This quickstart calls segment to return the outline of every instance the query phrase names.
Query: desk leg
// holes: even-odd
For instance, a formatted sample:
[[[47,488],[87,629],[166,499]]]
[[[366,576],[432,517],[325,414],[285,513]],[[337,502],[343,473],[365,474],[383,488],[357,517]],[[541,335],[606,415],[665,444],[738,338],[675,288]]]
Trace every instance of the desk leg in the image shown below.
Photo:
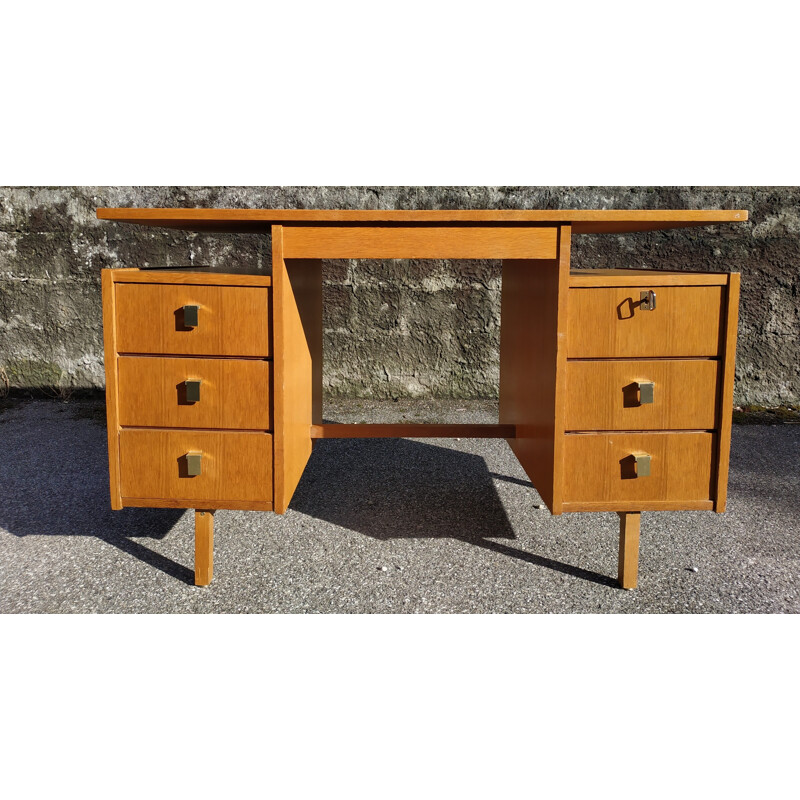
[[[640,524],[641,512],[618,512],[620,519],[620,532],[618,578],[621,587],[625,589],[635,589],[637,585]]]
[[[213,544],[214,510],[197,510],[195,512],[195,586],[208,586],[213,578]]]

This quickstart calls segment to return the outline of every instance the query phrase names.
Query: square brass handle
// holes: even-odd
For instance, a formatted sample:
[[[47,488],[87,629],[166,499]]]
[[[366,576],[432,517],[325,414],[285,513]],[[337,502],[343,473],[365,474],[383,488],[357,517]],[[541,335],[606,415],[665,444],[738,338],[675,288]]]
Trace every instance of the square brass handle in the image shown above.
[[[650,470],[651,458],[649,454],[643,453],[634,453],[633,456],[635,463],[636,477],[646,477],[650,476]]]
[[[637,381],[635,384],[638,390],[639,396],[639,405],[650,404],[654,404],[654,383],[651,381]]]
[[[182,307],[183,313],[183,325],[187,328],[193,328],[198,326],[198,316],[199,306],[195,305],[186,305]]]
[[[186,454],[187,475],[192,477],[201,475],[201,470],[202,452],[190,452]]]
[[[201,380],[186,380],[184,383],[186,399],[186,403],[195,403],[200,401],[200,394]]]

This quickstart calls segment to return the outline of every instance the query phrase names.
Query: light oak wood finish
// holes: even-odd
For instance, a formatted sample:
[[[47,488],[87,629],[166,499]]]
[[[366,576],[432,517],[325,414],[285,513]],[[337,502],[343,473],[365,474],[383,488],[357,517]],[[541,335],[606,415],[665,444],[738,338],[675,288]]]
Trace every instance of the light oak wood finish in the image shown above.
[[[725,512],[727,498],[727,487],[728,483],[735,369],[735,356],[737,340],[738,318],[740,291],[740,274],[732,273],[729,277],[724,327],[725,331],[725,347],[723,356],[722,375],[719,398],[720,418],[718,443],[715,510],[719,513]]]
[[[572,270],[570,274],[569,288],[625,287],[644,282],[650,288],[662,286],[727,286],[728,273],[676,272],[657,270],[616,268],[614,269],[594,269]]]
[[[106,404],[110,497],[112,510],[119,510],[123,508],[120,486],[119,467],[119,451],[118,432],[119,428],[118,411],[119,403],[116,334],[116,313],[113,271],[105,269],[101,273],[104,355],[104,365],[106,380]]]
[[[620,520],[618,579],[620,586],[624,589],[633,589],[637,588],[640,532],[640,522],[641,514],[637,512],[624,512],[619,514]]]
[[[713,430],[717,423],[717,397],[719,364],[716,360],[654,359],[650,360],[593,360],[567,361],[566,426],[568,431],[690,429]],[[636,384],[647,380],[654,384],[652,403],[640,404],[641,395]]]
[[[273,275],[225,275],[218,272],[116,270],[103,280],[112,505],[191,507],[210,517],[212,508],[273,509],[285,512],[316,439],[358,436],[505,436],[551,511],[621,511],[619,581],[627,589],[636,585],[640,512],[647,509],[724,509],[731,416],[738,278],[719,274],[624,269],[568,271],[571,233],[620,233],[746,220],[747,211],[367,211],[171,209],[98,209],[99,218],[190,230],[273,233]],[[342,426],[321,424],[321,258],[503,258],[500,424],[484,426],[412,425]],[[259,389],[236,393],[248,421],[230,415],[231,400],[216,395],[208,417],[192,417],[192,428],[175,429],[188,418],[150,387],[177,379],[173,370],[198,369],[213,361],[227,385],[243,363],[254,370],[269,355],[274,324],[274,440],[266,433],[216,430],[216,426],[247,424]],[[206,342],[196,348],[179,345],[176,309],[183,305],[201,305],[201,319],[216,319],[203,300],[188,299],[203,292],[228,294],[238,307]],[[196,581],[210,581],[213,568],[213,519],[196,519]],[[650,379],[656,385],[653,406],[625,403],[633,382]],[[196,478],[182,475],[177,449],[203,453],[203,471]],[[255,345],[257,353],[230,344],[242,331],[241,318],[259,320],[263,332],[246,330],[240,340]],[[650,454],[650,476],[634,476],[632,453]],[[243,292],[262,292],[257,313],[242,313]],[[172,330],[159,319],[157,300],[170,294]],[[657,289],[656,311],[642,311],[639,293]],[[163,428],[118,427],[144,419]],[[120,446],[115,500],[113,450]]]
[[[285,227],[283,231],[284,258],[382,259],[386,258],[451,259],[525,258],[532,259],[553,259],[556,255],[557,228],[513,227],[502,228],[480,227],[454,227],[450,228],[422,227]]]
[[[163,285],[118,283],[116,289],[117,348],[119,353],[178,354],[214,356],[270,357],[270,333],[269,296],[271,290],[266,288],[187,285]],[[188,305],[199,306],[197,327],[187,328],[183,323],[182,308]]]
[[[322,424],[323,402],[322,392],[323,386],[323,334],[322,319],[323,309],[322,286],[322,259],[293,259],[286,262],[287,269],[293,289],[293,293],[300,316],[306,343],[311,360],[311,419],[313,424]]]
[[[271,226],[281,224],[350,224],[354,225],[395,224],[528,224],[571,225],[573,233],[619,233],[687,227],[745,221],[749,218],[747,210],[522,210],[359,210],[271,209],[98,208],[97,218],[145,225],[195,231],[269,233]]]
[[[567,325],[567,304],[571,232],[569,225],[559,228],[558,258],[549,261],[505,260],[502,266],[499,423],[515,426],[515,437],[507,439],[524,470],[553,514],[561,514],[562,493],[566,350],[564,336]]]
[[[414,424],[328,424],[311,426],[311,439],[352,438],[514,438],[516,431],[514,425],[472,424],[437,424],[418,423]]]
[[[153,269],[117,268],[110,271],[116,283],[131,283],[188,285],[209,286],[238,286],[261,287],[267,288],[271,286],[271,277],[263,275],[212,272],[194,268],[184,271],[177,267],[173,269]]]
[[[282,226],[274,226],[272,233],[273,259],[273,299],[275,351],[274,370],[275,489],[274,508],[277,513],[284,514],[312,451],[311,424],[321,423],[321,308],[322,278],[320,262],[306,260],[292,261],[284,259]]]
[[[568,333],[568,358],[670,357],[718,356],[721,348],[721,322],[724,289],[720,286],[664,287],[658,289],[656,309],[651,311],[643,310],[640,304],[640,293],[653,287],[644,282],[631,287],[609,288],[570,288]]]
[[[272,502],[272,436],[266,433],[141,429],[125,428],[120,433],[121,490],[124,498],[156,498],[185,501],[201,507],[210,506],[212,500]],[[201,475],[188,477],[185,456],[189,453],[201,453]]]
[[[141,507],[183,509],[196,508],[198,504],[196,500],[178,500],[166,498],[138,498],[122,497],[124,507]],[[214,498],[202,501],[203,505],[212,507],[216,510],[226,510],[273,511],[273,503],[269,501],[246,501]]]
[[[211,583],[213,576],[213,545],[214,523],[214,510],[199,509],[195,510],[195,586],[206,586]]]
[[[609,512],[644,511],[713,510],[715,501],[709,500],[677,501],[661,500],[645,501],[626,501],[618,500],[612,501],[580,502],[564,501],[562,506],[563,512]]]
[[[119,424],[123,426],[155,427],[271,430],[271,363],[261,360],[128,356],[120,356],[119,361]],[[185,381],[200,381],[200,401],[191,403],[187,401]]]
[[[714,434],[702,432],[620,432],[607,433],[568,434],[564,436],[565,454],[564,502],[573,504],[570,510],[581,510],[582,505],[591,503],[634,504],[658,501],[683,504],[711,500],[714,454]],[[650,455],[650,476],[637,478],[633,456],[639,453]],[[630,510],[646,510],[643,506]]]

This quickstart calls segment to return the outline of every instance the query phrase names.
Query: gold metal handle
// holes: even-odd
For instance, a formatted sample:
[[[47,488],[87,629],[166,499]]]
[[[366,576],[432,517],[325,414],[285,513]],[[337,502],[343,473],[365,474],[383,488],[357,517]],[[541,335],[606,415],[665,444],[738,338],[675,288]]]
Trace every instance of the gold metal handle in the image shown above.
[[[201,380],[186,380],[184,382],[186,398],[186,403],[195,403],[200,401],[200,394]]]
[[[198,318],[199,306],[195,305],[186,305],[182,307],[183,313],[183,325],[187,328],[193,328],[198,326]]]
[[[641,405],[654,403],[654,383],[651,381],[638,381],[635,382],[639,395],[639,404]]]
[[[656,309],[656,293],[652,290],[648,290],[640,292],[640,309],[644,311],[652,311]]]
[[[201,468],[202,452],[190,452],[186,454],[187,475],[192,477],[201,475]]]
[[[632,453],[635,463],[636,477],[646,477],[650,476],[650,472],[651,456],[646,453]]]

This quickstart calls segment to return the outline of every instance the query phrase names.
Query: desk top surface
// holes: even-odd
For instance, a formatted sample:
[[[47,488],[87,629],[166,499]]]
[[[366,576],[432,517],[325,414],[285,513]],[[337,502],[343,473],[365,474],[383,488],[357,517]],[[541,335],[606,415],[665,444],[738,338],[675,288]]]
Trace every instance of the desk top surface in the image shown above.
[[[627,233],[747,221],[747,210],[460,210],[363,210],[261,209],[175,208],[97,208],[98,219],[193,231],[267,233],[272,224],[295,225],[410,225],[462,225],[466,226],[543,225],[571,224],[573,233]]]

